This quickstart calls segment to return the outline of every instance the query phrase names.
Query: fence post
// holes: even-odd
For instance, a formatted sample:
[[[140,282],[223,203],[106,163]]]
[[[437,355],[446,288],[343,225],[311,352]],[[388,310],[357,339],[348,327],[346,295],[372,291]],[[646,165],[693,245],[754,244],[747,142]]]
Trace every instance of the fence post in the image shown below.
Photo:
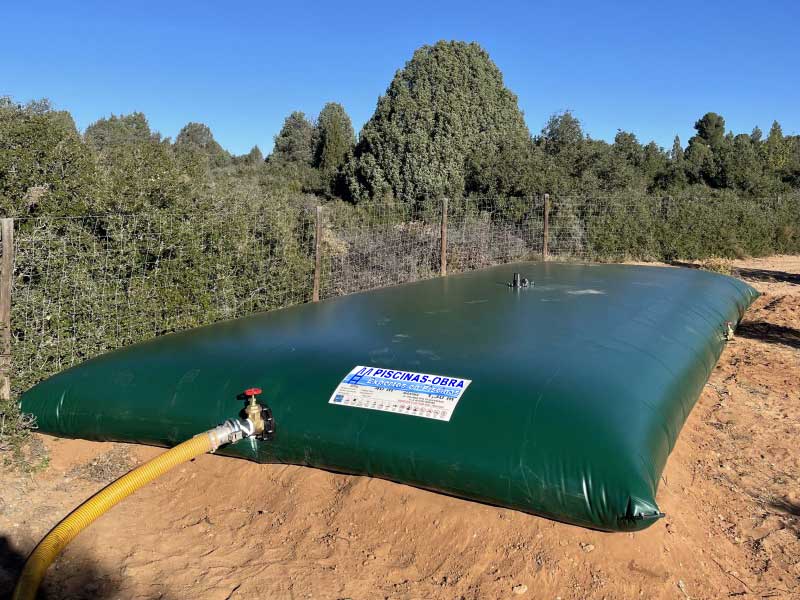
[[[447,230],[448,208],[448,198],[442,198],[441,230],[440,241],[441,242],[440,251],[440,276],[446,276],[447,272]]]
[[[0,234],[2,238],[2,254],[0,266],[0,326],[2,330],[0,334],[0,400],[10,401],[11,397],[10,377],[11,373],[11,293],[13,277],[13,264],[14,260],[13,237],[14,220],[10,218],[3,218],[0,222]]]
[[[320,284],[321,262],[322,245],[321,241],[322,233],[322,206],[317,206],[316,211],[315,249],[315,264],[313,284],[313,289],[312,302],[318,302],[320,298]]]
[[[543,224],[543,235],[542,258],[543,261],[547,261],[549,256],[548,248],[549,232],[550,195],[546,193],[544,195]]]

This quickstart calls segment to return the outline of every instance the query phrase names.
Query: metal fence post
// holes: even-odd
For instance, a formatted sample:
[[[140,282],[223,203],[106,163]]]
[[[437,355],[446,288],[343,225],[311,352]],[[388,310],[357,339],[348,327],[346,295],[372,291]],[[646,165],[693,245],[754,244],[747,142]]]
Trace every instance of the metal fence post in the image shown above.
[[[543,261],[547,261],[549,257],[548,241],[549,239],[549,224],[550,202],[550,195],[546,193],[544,195],[543,224],[543,235],[542,258]]]
[[[440,251],[440,276],[446,276],[447,272],[447,241],[448,199],[443,197],[442,202],[441,227],[440,244],[441,242]]]
[[[13,267],[14,257],[13,238],[14,222],[13,218],[3,218],[0,222],[0,234],[2,238],[2,256],[0,260],[0,329],[0,372],[0,400],[10,401],[11,397],[10,379],[11,375],[11,293],[13,277]]]
[[[321,245],[322,229],[322,206],[317,206],[316,211],[315,249],[315,263],[312,300],[314,302],[318,302],[320,298],[320,283],[321,261],[322,243]]]

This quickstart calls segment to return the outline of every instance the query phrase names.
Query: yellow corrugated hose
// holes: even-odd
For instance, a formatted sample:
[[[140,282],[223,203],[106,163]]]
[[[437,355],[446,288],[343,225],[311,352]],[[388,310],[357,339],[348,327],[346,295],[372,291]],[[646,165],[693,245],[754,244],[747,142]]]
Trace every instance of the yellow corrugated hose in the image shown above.
[[[194,437],[176,446],[128,473],[93,496],[72,512],[50,531],[46,537],[39,543],[28,558],[14,591],[13,600],[34,600],[38,589],[47,569],[69,542],[85,528],[116,504],[137,490],[165,473],[176,466],[198,456],[215,450],[219,444],[212,431]]]

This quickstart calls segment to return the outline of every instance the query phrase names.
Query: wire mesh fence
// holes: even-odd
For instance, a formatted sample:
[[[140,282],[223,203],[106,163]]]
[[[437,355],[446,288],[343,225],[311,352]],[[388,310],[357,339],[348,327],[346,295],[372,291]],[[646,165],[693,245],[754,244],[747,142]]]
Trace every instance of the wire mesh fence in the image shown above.
[[[419,280],[441,274],[444,235],[446,235],[446,257],[449,272],[460,272],[516,260],[532,259],[541,256],[542,246],[543,200],[537,197],[518,200],[513,212],[499,209],[487,199],[474,199],[469,202],[448,200],[447,220],[443,230],[443,201],[426,202],[415,206],[388,204],[353,206],[342,204],[329,205],[323,210],[322,249],[322,297],[330,297],[383,286]]]
[[[91,216],[76,218],[17,219],[12,317],[13,353],[13,388],[18,392],[44,376],[108,350],[162,334],[250,313],[309,301],[312,271],[313,217],[300,207],[293,215],[260,210],[257,214],[244,207],[237,210],[191,216],[166,214]]]
[[[319,296],[325,298],[436,276],[441,272],[443,222],[442,199],[410,204],[388,202],[356,205],[330,201],[319,211],[308,203],[248,204],[190,215],[153,212],[144,214],[16,219],[11,320],[13,392],[18,393],[42,378],[105,351],[159,335],[256,312],[312,301],[317,254],[319,258]],[[547,225],[546,249],[552,260],[605,260],[691,258],[800,250],[800,200],[793,198],[728,202],[713,199],[627,198],[553,198],[545,211],[544,197],[450,199],[447,206],[446,253],[449,274],[512,261],[540,259],[545,248],[545,221]]]

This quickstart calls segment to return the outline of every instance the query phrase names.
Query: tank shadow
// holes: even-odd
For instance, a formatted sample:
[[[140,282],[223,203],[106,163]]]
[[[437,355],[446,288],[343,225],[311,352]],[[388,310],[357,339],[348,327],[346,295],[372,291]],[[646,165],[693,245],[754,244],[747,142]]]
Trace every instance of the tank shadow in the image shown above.
[[[791,501],[787,499],[782,499],[771,502],[771,506],[774,508],[782,512],[786,513],[795,517],[800,517],[800,503]]]
[[[773,283],[787,283],[795,285],[800,285],[800,274],[790,273],[782,271],[750,268],[739,268],[733,267],[732,274],[740,279]],[[667,263],[672,266],[696,269],[703,268],[700,264],[674,260]]]
[[[770,503],[770,508],[785,516],[785,525],[789,528],[800,538],[800,503],[786,498],[784,499],[777,499],[771,502]]]
[[[736,330],[736,335],[745,338],[761,341],[767,343],[781,344],[793,348],[800,348],[800,331],[793,328],[762,321],[748,322],[746,321],[739,324]]]
[[[743,279],[767,282],[781,282],[796,285],[800,285],[800,274],[789,273],[781,271],[747,268],[736,268],[733,273]]]

